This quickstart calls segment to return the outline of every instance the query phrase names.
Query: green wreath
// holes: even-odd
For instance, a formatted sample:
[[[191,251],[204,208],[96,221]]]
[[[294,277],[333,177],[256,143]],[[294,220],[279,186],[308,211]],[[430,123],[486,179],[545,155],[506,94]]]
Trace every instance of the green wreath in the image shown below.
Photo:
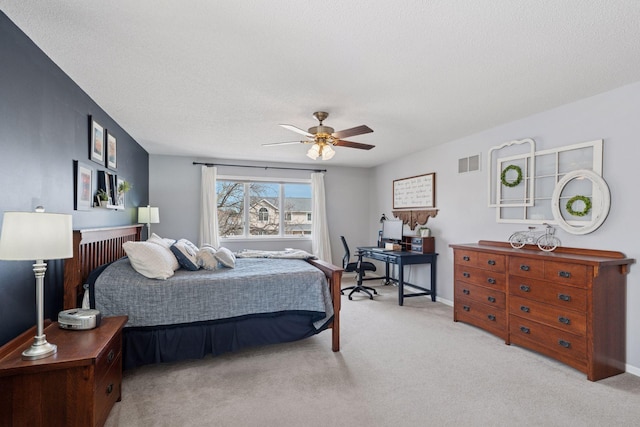
[[[501,179],[501,183],[505,186],[510,187],[515,187],[521,183],[523,178],[522,171],[520,167],[516,165],[509,165],[502,171],[500,179]],[[506,176],[509,170],[514,170],[517,172],[517,176],[515,180],[511,182],[507,181]]]
[[[582,217],[587,215],[590,211],[592,207],[592,203],[589,197],[584,196],[580,195],[576,195],[567,201],[566,205],[566,209],[568,213],[574,216]],[[573,210],[573,204],[577,201],[582,201],[585,205],[582,211],[578,211]]]

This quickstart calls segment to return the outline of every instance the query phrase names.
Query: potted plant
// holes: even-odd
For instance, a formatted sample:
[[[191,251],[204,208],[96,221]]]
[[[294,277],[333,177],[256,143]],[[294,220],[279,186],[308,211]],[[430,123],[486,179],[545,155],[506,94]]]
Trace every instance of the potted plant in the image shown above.
[[[109,196],[105,189],[99,189],[96,195],[99,201],[99,203],[101,207],[105,207],[108,205],[109,201]]]
[[[420,237],[430,237],[431,234],[430,229],[431,228],[425,227],[420,227],[419,230]]]
[[[129,191],[131,190],[132,186],[128,181],[124,180],[119,182],[117,189],[117,205],[120,206],[124,207],[125,201],[125,194]]]

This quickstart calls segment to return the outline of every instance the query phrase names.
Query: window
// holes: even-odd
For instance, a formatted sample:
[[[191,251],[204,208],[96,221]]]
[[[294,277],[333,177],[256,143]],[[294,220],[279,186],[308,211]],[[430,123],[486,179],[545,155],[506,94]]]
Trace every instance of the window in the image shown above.
[[[221,176],[217,182],[216,188],[218,205],[218,221],[220,236],[224,238],[254,238],[258,236],[266,238],[275,236],[286,237],[308,237],[311,233],[311,186],[309,182],[300,183],[264,181],[236,178],[231,179]]]
[[[269,220],[269,214],[267,209],[263,207],[259,209],[259,213],[258,216],[259,216],[258,220],[261,222],[265,222]]]

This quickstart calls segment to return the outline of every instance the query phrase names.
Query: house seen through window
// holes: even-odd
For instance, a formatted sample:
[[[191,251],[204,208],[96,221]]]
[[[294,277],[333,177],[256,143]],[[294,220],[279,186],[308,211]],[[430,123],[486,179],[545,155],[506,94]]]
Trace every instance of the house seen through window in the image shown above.
[[[246,180],[228,179],[221,177],[216,184],[219,233],[222,238],[252,238],[259,236],[308,237],[311,233],[311,187],[310,183],[267,182]]]

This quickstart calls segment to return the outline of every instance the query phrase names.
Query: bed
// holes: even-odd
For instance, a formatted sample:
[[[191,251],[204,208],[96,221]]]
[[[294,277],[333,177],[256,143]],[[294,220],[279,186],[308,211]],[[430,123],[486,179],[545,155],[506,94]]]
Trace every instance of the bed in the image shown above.
[[[123,331],[123,367],[128,369],[147,364],[201,358],[209,354],[216,355],[249,347],[292,341],[308,337],[328,329],[332,330],[332,350],[338,352],[340,347],[339,320],[342,269],[324,261],[311,259],[294,260],[239,259],[232,279],[230,271],[217,272],[217,276],[226,277],[221,295],[209,293],[222,286],[208,284],[205,271],[176,271],[176,280],[156,281],[152,284],[142,276],[127,279],[127,269],[132,270],[122,246],[126,242],[140,240],[141,225],[122,226],[74,231],[73,240],[74,250],[73,257],[64,262],[64,310],[80,306],[85,284],[93,283],[92,303],[100,309],[100,298],[115,299],[119,291],[127,287],[139,291],[138,295],[122,297],[133,302],[125,312],[113,313],[129,315],[129,321]],[[322,278],[321,287],[309,285],[318,298],[323,298],[326,310],[313,306],[303,306],[299,309],[289,305],[293,300],[300,301],[305,286],[300,285],[286,293],[277,288],[279,280],[269,271],[278,267],[291,273]],[[174,310],[139,310],[139,299],[144,299],[151,288],[159,294],[157,307],[174,307]],[[269,298],[273,307],[245,313],[240,302],[253,306],[263,304]],[[113,293],[106,297],[100,295],[99,286],[105,287],[105,283],[110,283]],[[193,307],[211,307],[217,305],[214,316]],[[121,282],[104,279],[109,275],[126,278]],[[239,275],[249,282],[234,282]],[[192,302],[185,301],[185,296],[194,296]],[[251,280],[260,282],[260,286],[251,285]],[[190,282],[176,284],[187,277]],[[257,275],[256,271],[265,271],[264,276]],[[105,314],[109,315],[111,309],[105,307]]]

